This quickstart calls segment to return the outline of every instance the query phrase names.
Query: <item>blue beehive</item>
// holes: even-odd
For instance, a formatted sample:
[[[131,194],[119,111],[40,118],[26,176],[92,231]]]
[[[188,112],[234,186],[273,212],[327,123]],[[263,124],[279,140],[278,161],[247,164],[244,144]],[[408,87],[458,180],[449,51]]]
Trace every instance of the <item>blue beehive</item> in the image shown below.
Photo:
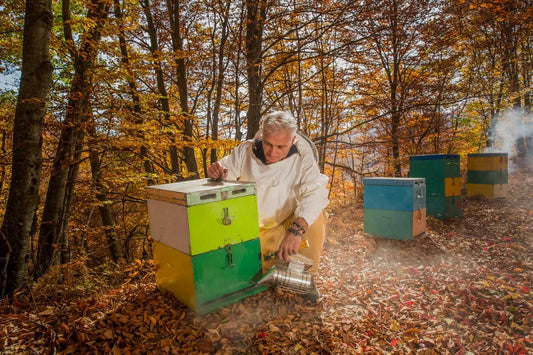
[[[416,236],[425,232],[426,226],[426,187],[424,178],[363,178],[364,190],[364,232],[372,235],[394,239],[411,239]]]

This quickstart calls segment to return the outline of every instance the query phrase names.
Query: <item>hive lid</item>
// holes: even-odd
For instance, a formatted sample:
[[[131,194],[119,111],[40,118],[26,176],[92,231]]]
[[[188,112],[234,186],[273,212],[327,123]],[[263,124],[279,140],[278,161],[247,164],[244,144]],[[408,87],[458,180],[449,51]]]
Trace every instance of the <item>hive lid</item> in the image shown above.
[[[228,181],[214,181],[210,179],[198,179],[173,183],[149,186],[146,189],[148,199],[152,199],[164,201],[180,205],[189,206],[208,203],[251,195],[255,195],[256,191],[256,183],[252,182]]]
[[[423,160],[442,159],[459,159],[461,155],[455,154],[429,154],[427,155],[414,155],[409,157],[410,160]]]
[[[392,177],[370,177],[368,178],[363,178],[363,184],[366,185],[410,185],[408,186],[419,184],[425,184],[425,178],[414,178]]]

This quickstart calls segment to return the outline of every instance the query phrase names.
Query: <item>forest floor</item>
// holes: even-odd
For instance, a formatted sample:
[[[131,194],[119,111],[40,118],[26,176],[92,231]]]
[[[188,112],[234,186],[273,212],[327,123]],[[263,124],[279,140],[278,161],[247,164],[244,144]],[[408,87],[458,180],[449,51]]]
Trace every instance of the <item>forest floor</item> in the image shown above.
[[[382,354],[532,354],[533,347],[533,174],[510,174],[508,199],[484,200],[463,197],[463,217],[443,220],[428,217],[426,234],[406,241],[370,237],[363,234],[363,206],[346,206],[330,210],[329,230],[317,283],[322,295],[318,303],[311,303],[290,292],[271,289],[204,315],[197,314],[169,295],[156,290],[151,262],[140,262],[112,270],[108,266],[98,270],[88,269],[82,259],[62,267],[62,278],[53,272],[30,290],[19,292],[12,303],[0,302],[0,353],[7,354],[147,354]]]

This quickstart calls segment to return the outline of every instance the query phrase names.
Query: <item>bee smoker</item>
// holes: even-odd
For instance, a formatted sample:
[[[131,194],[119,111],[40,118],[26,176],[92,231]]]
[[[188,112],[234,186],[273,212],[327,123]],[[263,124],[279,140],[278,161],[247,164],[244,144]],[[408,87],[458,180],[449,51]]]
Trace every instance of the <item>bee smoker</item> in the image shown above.
[[[268,284],[291,291],[302,294],[308,294],[313,288],[313,276],[307,271],[313,264],[312,260],[299,254],[291,256],[289,263],[278,260],[274,266],[258,281],[258,285]]]

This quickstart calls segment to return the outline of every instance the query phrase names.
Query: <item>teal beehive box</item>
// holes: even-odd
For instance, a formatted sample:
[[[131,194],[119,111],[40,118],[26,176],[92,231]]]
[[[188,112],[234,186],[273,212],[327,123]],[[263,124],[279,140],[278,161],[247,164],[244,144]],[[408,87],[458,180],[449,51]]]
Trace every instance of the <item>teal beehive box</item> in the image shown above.
[[[426,192],[425,179],[421,178],[376,178],[363,178],[364,192],[364,232],[376,236],[394,239],[411,239],[416,236],[425,232],[426,226]]]
[[[255,183],[243,182],[218,182],[207,179],[193,180],[147,187],[148,209],[150,225],[150,234],[153,241],[153,252],[156,281],[158,288],[169,292],[192,309],[201,313],[206,313],[264,290],[267,286],[255,286],[255,281],[262,276],[262,262]]]
[[[450,217],[457,217],[462,215],[462,201],[461,192],[462,186],[460,168],[460,156],[453,154],[434,154],[430,155],[416,155],[408,157],[410,166],[409,177],[425,178],[426,184],[426,204],[427,214],[442,219]]]

